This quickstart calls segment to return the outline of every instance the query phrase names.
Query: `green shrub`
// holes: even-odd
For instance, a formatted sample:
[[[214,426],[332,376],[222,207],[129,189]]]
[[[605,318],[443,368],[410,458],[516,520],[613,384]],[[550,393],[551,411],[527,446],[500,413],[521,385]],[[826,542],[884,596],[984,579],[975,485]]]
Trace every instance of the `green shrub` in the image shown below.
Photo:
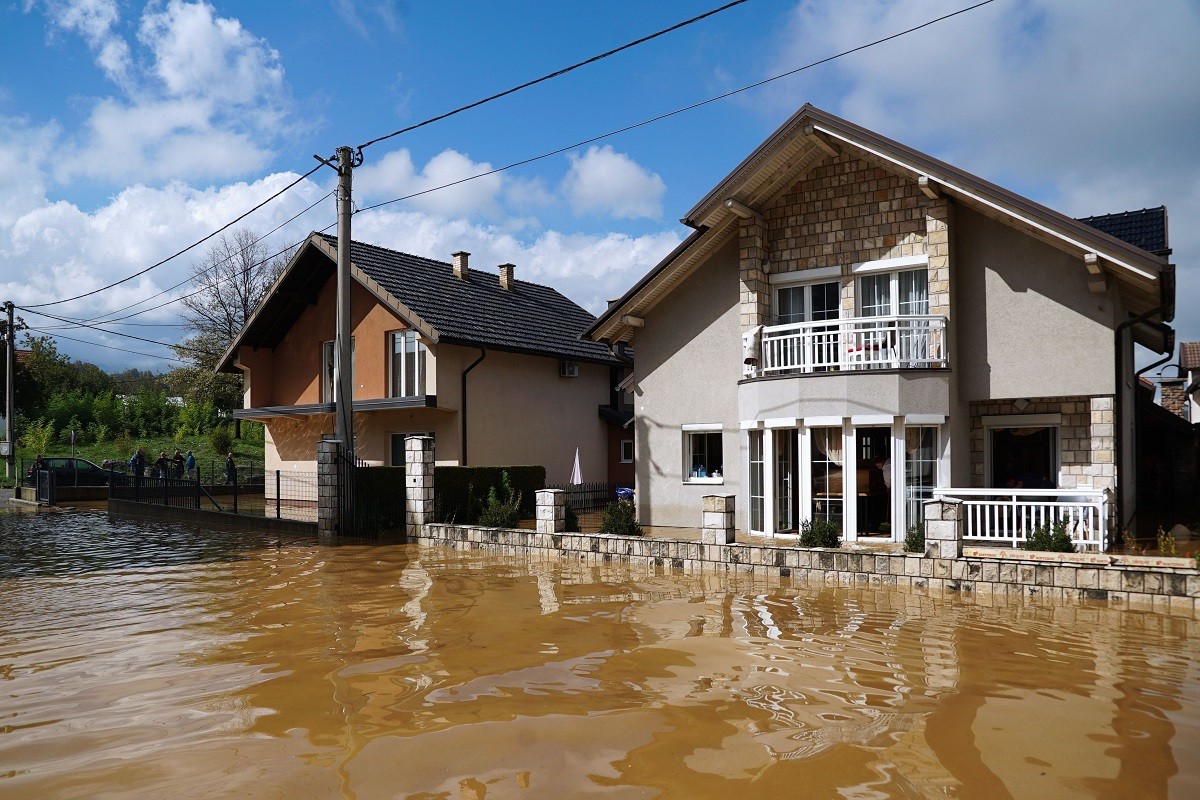
[[[102,423],[94,423],[91,428],[90,432],[93,439],[97,444],[103,444],[109,437],[109,427]]]
[[[435,468],[435,504],[437,519],[462,524],[470,524],[476,521],[492,488],[503,489],[502,477],[506,472],[512,489],[520,495],[520,512],[522,516],[533,516],[535,509],[537,490],[545,488],[545,467],[538,466],[473,467],[441,466]]]
[[[1159,526],[1157,530],[1157,536],[1158,550],[1160,555],[1166,557],[1176,557],[1178,553],[1176,541],[1172,535]]]
[[[209,432],[209,444],[218,455],[228,453],[232,446],[232,433],[227,425],[218,425]]]
[[[1060,552],[1076,552],[1076,548],[1067,529],[1067,520],[1058,520],[1050,529],[1040,526],[1030,533],[1022,548],[1029,551]]]
[[[627,500],[615,500],[608,505],[603,512],[600,527],[600,533],[619,535],[634,536],[641,536],[645,533],[636,520],[636,510],[633,503]]]
[[[37,454],[43,454],[49,449],[55,438],[55,427],[53,422],[39,418],[38,422],[29,424],[26,428],[24,436],[24,446]]]
[[[501,475],[501,488],[499,492],[496,486],[491,486],[488,491],[487,502],[479,516],[478,524],[487,527],[515,528],[520,518],[520,510],[521,492],[514,490],[509,480],[507,472],[503,471]]]
[[[925,550],[925,533],[923,524],[916,523],[908,527],[903,544],[903,551],[911,553],[919,553],[924,554]]]
[[[801,524],[801,530],[799,544],[804,547],[817,547],[836,548],[841,546],[841,526],[832,520],[820,518],[813,520],[804,520]]]
[[[580,532],[581,529],[577,513],[570,504],[566,502],[564,512],[564,528],[566,532]]]

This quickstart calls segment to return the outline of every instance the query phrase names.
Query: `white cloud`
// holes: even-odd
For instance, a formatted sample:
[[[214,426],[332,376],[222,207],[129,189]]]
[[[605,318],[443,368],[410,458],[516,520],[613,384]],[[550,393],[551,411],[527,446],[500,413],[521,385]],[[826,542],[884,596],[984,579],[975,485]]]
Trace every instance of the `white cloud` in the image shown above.
[[[402,33],[402,19],[396,0],[376,0],[376,2],[363,2],[359,0],[334,0],[333,5],[339,16],[356,34],[365,39],[369,37],[372,25],[380,25],[390,34]]]
[[[83,37],[90,49],[96,56],[97,63],[109,78],[121,86],[126,86],[131,59],[128,44],[113,31],[120,17],[116,0],[48,0],[44,4],[48,19],[55,25],[63,30],[76,33]]]
[[[429,192],[405,201],[408,207],[444,216],[463,216],[479,213],[490,215],[498,213],[497,199],[504,185],[504,177],[498,173],[474,179],[443,189],[437,188],[493,170],[492,165],[486,162],[475,162],[462,153],[448,149],[431,158],[421,170],[417,170],[407,148],[388,152],[377,162],[368,162],[355,172],[354,180],[355,192],[359,205],[368,205],[422,192]]]
[[[560,187],[576,214],[605,213],[618,218],[631,218],[644,217],[658,219],[662,217],[662,200],[667,188],[658,174],[649,172],[628,156],[614,151],[610,145],[599,147],[593,145],[581,156],[570,154],[571,166]]]

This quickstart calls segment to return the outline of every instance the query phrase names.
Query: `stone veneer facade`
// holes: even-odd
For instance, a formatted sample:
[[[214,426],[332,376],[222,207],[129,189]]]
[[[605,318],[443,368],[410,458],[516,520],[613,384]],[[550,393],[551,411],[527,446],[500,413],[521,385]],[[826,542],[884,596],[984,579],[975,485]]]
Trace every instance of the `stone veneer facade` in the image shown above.
[[[1073,488],[1086,483],[1100,490],[1116,488],[1116,461],[1114,400],[1112,396],[1038,398],[1027,402],[1023,409],[1018,412],[1013,400],[1002,400],[975,402],[970,403],[971,445],[971,487],[983,488],[985,479],[985,430],[982,417],[1000,415],[1061,414],[1062,422],[1058,428],[1059,468],[1057,482],[1058,488]]]
[[[945,198],[931,199],[913,181],[873,165],[844,146],[842,154],[815,167],[780,197],[762,209],[763,220],[744,220],[740,227],[741,322],[743,329],[771,323],[771,294],[768,279],[761,267],[764,257],[770,260],[772,274],[836,266],[841,269],[843,316],[856,316],[855,287],[851,271],[852,264],[889,258],[927,255],[929,274],[930,314],[950,315],[950,210]]]

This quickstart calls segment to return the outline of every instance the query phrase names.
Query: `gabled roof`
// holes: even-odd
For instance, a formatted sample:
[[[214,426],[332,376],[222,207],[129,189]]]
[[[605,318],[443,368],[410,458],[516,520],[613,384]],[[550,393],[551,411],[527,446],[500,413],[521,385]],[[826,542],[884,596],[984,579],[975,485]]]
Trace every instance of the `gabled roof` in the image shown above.
[[[352,277],[395,314],[431,341],[546,356],[563,359],[611,364],[618,363],[605,345],[580,338],[583,331],[595,321],[593,315],[550,287],[514,279],[511,290],[500,287],[498,274],[469,269],[466,281],[455,277],[450,264],[355,241],[351,245]],[[220,361],[219,371],[234,371],[236,354],[242,345],[275,348],[336,270],[337,237],[314,232],[297,252]]]
[[[894,173],[919,181],[931,192],[944,195],[1081,258],[1093,256],[1102,271],[1115,277],[1127,308],[1136,315],[1166,305],[1167,312],[1159,316],[1169,320],[1173,313],[1174,294],[1173,269],[1166,259],[1101,230],[1064,215],[921,152],[806,104],[699,201],[680,221],[703,232],[688,239],[683,248],[672,253],[600,316],[585,335],[600,341],[618,341],[630,338],[634,329],[622,320],[643,315],[702,259],[701,251],[712,251],[710,239],[736,236],[738,213],[725,203],[755,210],[768,203],[827,158],[845,149]]]
[[[1080,218],[1081,222],[1142,249],[1161,256],[1167,256],[1171,253],[1167,238],[1167,217],[1165,205],[1153,208]]]
[[[1187,371],[1200,370],[1200,342],[1185,342],[1180,344],[1180,363],[1183,370]]]

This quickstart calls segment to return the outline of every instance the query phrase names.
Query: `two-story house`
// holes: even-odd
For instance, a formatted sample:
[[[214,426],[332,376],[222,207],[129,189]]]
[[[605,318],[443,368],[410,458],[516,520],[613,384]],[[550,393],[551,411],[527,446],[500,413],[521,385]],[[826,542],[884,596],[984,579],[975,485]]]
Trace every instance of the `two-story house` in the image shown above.
[[[614,388],[625,365],[605,345],[579,338],[595,317],[552,288],[516,279],[513,264],[501,265],[496,273],[471,269],[465,252],[455,253],[451,264],[354,241],[351,248],[352,368],[354,424],[357,456],[372,464],[403,465],[403,439],[412,434],[433,435],[438,465],[545,465],[548,483],[567,483],[578,451],[583,479],[603,482],[607,473]],[[296,252],[223,357],[218,369],[244,375],[244,407],[233,416],[263,422],[266,430],[265,469],[314,472],[317,440],[333,434],[333,345],[335,326],[337,238],[314,232]]]
[[[979,524],[1026,522],[1036,510],[1014,510],[1023,499],[1035,498],[1042,509],[1072,502],[1102,506],[1110,536],[1136,519],[1134,343],[1162,353],[1173,347],[1174,271],[1164,255],[1137,247],[1083,221],[1075,220],[864,128],[806,104],[682,218],[695,232],[606,310],[586,334],[599,343],[631,342],[638,354],[633,377],[638,514],[643,524],[695,527],[703,494],[735,494],[739,530],[768,535],[793,535],[807,519],[833,519],[849,541],[869,535],[898,541],[920,517],[922,500],[953,489],[966,497]]]

